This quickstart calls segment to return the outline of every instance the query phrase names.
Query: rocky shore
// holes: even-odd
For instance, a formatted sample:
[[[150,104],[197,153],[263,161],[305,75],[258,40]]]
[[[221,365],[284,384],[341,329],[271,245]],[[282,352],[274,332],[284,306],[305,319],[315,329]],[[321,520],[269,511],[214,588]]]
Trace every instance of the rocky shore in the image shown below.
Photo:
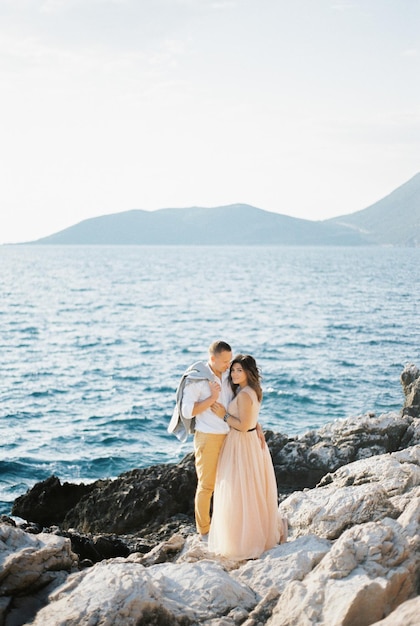
[[[194,529],[193,504],[196,481],[193,458],[190,454],[177,464],[159,465],[124,473],[115,480],[101,480],[88,485],[62,484],[55,475],[38,484],[14,502],[12,518],[0,517],[0,626],[73,626],[136,626],[141,624],[226,626],[267,624],[273,626],[413,626],[419,624],[420,603],[420,370],[410,363],[400,375],[405,398],[403,410],[377,416],[371,413],[334,422],[296,438],[266,431],[278,482],[280,509],[289,521],[289,541],[263,554],[261,558],[238,563],[213,556],[199,540]]]

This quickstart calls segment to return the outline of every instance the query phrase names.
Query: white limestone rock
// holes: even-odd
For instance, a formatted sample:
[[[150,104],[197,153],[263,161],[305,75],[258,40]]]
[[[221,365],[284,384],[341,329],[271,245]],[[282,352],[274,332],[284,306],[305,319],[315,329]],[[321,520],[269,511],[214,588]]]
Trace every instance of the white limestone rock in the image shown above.
[[[415,445],[399,452],[360,459],[326,476],[317,488],[294,493],[281,503],[279,510],[288,517],[290,529],[289,541],[264,553],[260,559],[239,562],[212,555],[196,535],[187,536],[175,535],[146,554],[132,554],[126,559],[120,558],[103,561],[86,570],[76,571],[77,558],[71,551],[70,540],[51,534],[32,535],[11,526],[0,525],[0,622],[6,625],[57,626],[70,625],[135,626],[139,623],[179,624],[188,622],[210,626],[255,626],[260,623],[272,626],[368,626],[376,622],[382,626],[414,626],[413,616],[419,608],[418,599],[410,600],[417,593],[416,584],[420,577],[420,445]],[[389,415],[376,419],[376,426],[386,434],[387,425],[392,423]],[[342,447],[346,445],[345,425],[341,424],[340,439]],[[33,623],[23,618],[37,611]],[[316,453],[325,454],[321,443]],[[349,432],[354,436],[354,424]],[[51,591],[46,601],[46,590]]]
[[[288,518],[291,537],[296,537],[312,533],[328,539],[337,539],[345,529],[353,525],[379,520],[385,517],[397,517],[401,510],[395,498],[410,493],[412,489],[420,485],[420,446],[414,446],[400,452],[382,455],[369,459],[362,459],[342,467],[326,477],[317,488],[293,493],[280,504],[280,511]]]
[[[331,481],[335,487],[339,487],[351,485],[374,484],[380,484],[390,497],[394,495],[404,493],[413,487],[420,484],[420,446],[416,445],[401,451],[360,460],[339,468],[333,474],[329,474],[321,481],[321,485],[327,484]]]
[[[280,594],[291,580],[302,580],[321,560],[328,553],[332,542],[310,535],[280,545],[266,552],[258,559],[248,561],[236,570],[231,572],[231,576],[251,588],[257,595],[259,600],[274,589]]]
[[[411,599],[402,604],[387,617],[379,622],[375,622],[372,626],[418,626],[420,622],[420,596]]]
[[[396,520],[387,518],[377,522],[371,522],[351,528],[344,532],[321,562],[300,582],[294,581],[287,585],[274,610],[268,624],[274,626],[367,626],[385,617],[399,605],[416,594],[416,584],[420,571],[420,541],[419,536],[420,498],[415,498],[408,509]]]
[[[48,624],[63,626],[74,622],[81,626],[96,624],[103,626],[135,626],[142,619],[164,619],[177,623],[178,618],[186,618],[196,623],[203,623],[208,620],[225,614],[239,606],[250,610],[256,603],[255,595],[248,587],[233,579],[217,563],[205,560],[197,563],[167,563],[145,567],[139,563],[120,558],[100,562],[90,569],[70,576],[64,584],[51,595],[49,604],[38,612],[32,626],[44,626]]]
[[[56,573],[52,581],[45,587],[43,587],[35,592],[28,595],[20,595],[9,598],[10,602],[4,614],[4,622],[0,620],[0,624],[7,626],[26,626],[31,623],[38,611],[48,603],[48,597],[59,585],[64,583],[69,574],[65,571],[61,571]]]
[[[18,528],[5,524],[0,524],[0,596],[14,596],[20,594],[28,594],[35,591],[51,582],[57,572],[64,570],[69,571],[76,566],[78,560],[76,555],[71,550],[71,543],[69,539],[48,533],[29,534]]]

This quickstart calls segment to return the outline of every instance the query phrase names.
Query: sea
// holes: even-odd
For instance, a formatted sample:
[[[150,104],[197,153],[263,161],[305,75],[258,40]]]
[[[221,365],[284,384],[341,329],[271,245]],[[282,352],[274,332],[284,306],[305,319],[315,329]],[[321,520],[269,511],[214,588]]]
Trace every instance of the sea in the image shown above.
[[[175,391],[182,372],[194,361],[207,358],[208,344],[219,338],[231,344],[234,353],[251,353],[256,359],[262,375],[264,396],[260,418],[263,428],[294,437],[333,421],[370,412],[378,414],[401,410],[404,400],[400,377],[406,363],[420,364],[419,285],[420,248],[365,247],[78,246],[0,245],[0,436],[0,514],[10,514],[14,500],[37,483],[55,474],[61,482],[88,483],[100,478],[113,478],[130,469],[177,462],[192,450],[192,438],[183,444],[166,431],[175,402]]]

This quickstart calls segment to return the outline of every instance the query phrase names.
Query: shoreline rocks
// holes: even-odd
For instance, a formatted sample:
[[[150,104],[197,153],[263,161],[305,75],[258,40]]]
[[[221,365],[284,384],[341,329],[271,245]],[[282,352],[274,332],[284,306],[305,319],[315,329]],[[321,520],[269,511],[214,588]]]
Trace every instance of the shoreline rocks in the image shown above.
[[[135,534],[149,539],[156,535],[160,540],[169,536],[180,523],[193,522],[193,508],[196,480],[193,455],[189,454],[178,464],[158,465],[126,472],[115,479],[100,480],[88,485],[74,485],[62,483],[56,475],[38,483],[25,494],[15,500],[11,514],[43,527],[58,526],[63,530],[76,529],[79,533],[92,534],[104,533],[121,536]],[[330,423],[320,429],[292,439],[267,431],[265,435],[272,457],[279,489],[279,499],[283,501],[291,492],[313,488],[336,470],[352,462],[400,450],[420,442],[420,432],[417,418],[393,413],[376,416],[368,414]]]
[[[92,624],[123,626],[142,624],[165,624],[223,626],[267,624],[271,626],[367,626],[374,624],[414,626],[418,621],[420,574],[420,371],[410,363],[401,376],[406,402],[400,414],[366,415],[341,420],[292,439],[270,432],[266,433],[278,481],[280,509],[289,522],[289,541],[265,553],[260,559],[236,563],[210,554],[195,532],[192,508],[196,482],[192,454],[177,464],[130,471],[113,480],[105,480],[76,488],[53,477],[37,485],[14,503],[13,514],[27,520],[17,528],[14,519],[0,519],[0,622],[1,626]]]

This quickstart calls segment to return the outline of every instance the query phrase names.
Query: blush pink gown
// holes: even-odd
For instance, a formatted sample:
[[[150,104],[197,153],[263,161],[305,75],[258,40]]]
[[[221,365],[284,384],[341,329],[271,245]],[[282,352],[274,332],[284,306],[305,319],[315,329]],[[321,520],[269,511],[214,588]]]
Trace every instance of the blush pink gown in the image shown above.
[[[213,511],[208,543],[209,550],[216,554],[239,560],[258,558],[263,552],[272,548],[282,540],[281,533],[281,518],[279,517],[277,484],[270,452],[267,445],[262,449],[256,430],[242,432],[232,428],[226,438],[219,458],[213,502]],[[247,386],[239,392],[248,393],[252,400],[253,422],[249,428],[254,428],[258,420],[260,405],[256,393],[251,387]],[[239,415],[236,396],[229,405],[228,410],[232,415]]]

